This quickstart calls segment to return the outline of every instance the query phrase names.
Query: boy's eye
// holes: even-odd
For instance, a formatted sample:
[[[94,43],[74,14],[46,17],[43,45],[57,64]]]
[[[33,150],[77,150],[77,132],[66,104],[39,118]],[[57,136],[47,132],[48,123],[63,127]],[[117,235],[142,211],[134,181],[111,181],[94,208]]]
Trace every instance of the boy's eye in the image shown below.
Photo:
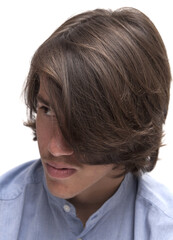
[[[40,110],[45,114],[49,116],[55,116],[55,114],[52,109],[44,105],[42,105],[38,104],[37,110]]]
[[[47,115],[51,116],[52,115],[51,111],[52,110],[45,106],[43,106],[39,109],[43,110],[43,112]]]

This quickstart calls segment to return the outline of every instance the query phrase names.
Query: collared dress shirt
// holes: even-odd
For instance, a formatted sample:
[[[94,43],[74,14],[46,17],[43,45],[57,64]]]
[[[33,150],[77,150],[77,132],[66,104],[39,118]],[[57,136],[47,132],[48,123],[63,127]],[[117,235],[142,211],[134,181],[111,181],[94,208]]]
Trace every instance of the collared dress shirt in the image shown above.
[[[145,174],[141,177],[134,177],[131,173],[127,174],[116,193],[109,199],[93,214],[90,217],[86,223],[85,228],[77,216],[74,206],[66,200],[53,196],[47,188],[43,168],[40,160],[29,162],[18,167],[3,175],[0,179],[0,240],[173,240],[173,196],[167,191],[165,187],[153,180],[149,175]]]

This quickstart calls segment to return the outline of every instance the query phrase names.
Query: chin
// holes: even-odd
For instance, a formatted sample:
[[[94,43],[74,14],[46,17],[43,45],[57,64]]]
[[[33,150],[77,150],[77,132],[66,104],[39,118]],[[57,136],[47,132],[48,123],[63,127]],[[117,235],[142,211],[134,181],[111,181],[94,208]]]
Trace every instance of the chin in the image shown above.
[[[74,193],[70,193],[67,189],[67,187],[63,186],[65,185],[60,182],[60,183],[49,181],[51,180],[48,180],[46,181],[49,192],[54,196],[60,198],[65,199],[69,199],[74,197],[75,195]]]

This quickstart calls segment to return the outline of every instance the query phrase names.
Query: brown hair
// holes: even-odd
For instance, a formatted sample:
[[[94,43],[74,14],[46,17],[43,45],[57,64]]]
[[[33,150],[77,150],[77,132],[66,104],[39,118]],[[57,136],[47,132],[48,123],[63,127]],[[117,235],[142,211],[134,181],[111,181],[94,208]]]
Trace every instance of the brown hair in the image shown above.
[[[47,80],[50,102],[56,114],[62,132],[76,152],[83,156],[80,161],[87,164],[107,164],[114,163],[118,166],[124,166],[126,172],[138,173],[152,170],[158,158],[158,152],[161,145],[162,131],[162,126],[165,121],[168,109],[171,75],[167,56],[164,44],[157,30],[149,18],[139,11],[132,8],[125,8],[114,11],[99,9],[77,15],[68,20],[55,31],[38,49],[33,57],[25,88],[25,100],[30,113],[26,125],[31,127],[36,135],[35,119],[37,110],[37,94],[39,89],[40,77],[43,73]]]

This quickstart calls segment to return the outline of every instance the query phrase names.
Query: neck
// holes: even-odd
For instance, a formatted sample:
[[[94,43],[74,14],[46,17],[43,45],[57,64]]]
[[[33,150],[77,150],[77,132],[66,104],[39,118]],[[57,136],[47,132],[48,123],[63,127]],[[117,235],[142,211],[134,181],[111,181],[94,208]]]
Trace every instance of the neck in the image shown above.
[[[79,218],[80,218],[84,225],[90,216],[95,212],[116,192],[120,185],[123,180],[124,176],[121,176],[123,177],[112,179],[113,178],[108,179],[100,184],[95,184],[91,189],[90,187],[89,191],[85,191],[79,195],[69,200],[74,206],[76,209],[76,213]]]

